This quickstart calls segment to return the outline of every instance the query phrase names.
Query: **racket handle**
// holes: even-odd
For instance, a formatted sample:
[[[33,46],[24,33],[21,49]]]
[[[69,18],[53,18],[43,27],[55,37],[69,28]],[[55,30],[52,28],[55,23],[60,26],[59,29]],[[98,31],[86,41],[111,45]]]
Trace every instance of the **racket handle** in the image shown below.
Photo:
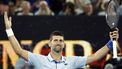
[[[117,58],[117,47],[116,46],[117,44],[115,40],[113,40],[113,58]]]
[[[112,28],[111,31],[111,32],[116,31],[119,29],[115,27],[116,28]],[[116,40],[116,38],[113,38],[113,40]]]
[[[109,40],[109,43],[108,41],[107,46],[110,50],[110,52],[111,50],[113,54],[113,58],[115,58],[116,60],[117,56],[117,47],[116,46],[117,44],[115,40],[111,41],[113,40]]]

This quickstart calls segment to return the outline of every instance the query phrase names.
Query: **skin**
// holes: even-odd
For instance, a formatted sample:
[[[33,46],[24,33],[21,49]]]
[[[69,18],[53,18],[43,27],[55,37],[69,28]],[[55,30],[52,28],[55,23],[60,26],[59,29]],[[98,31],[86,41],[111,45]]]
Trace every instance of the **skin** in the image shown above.
[[[51,49],[50,53],[53,58],[57,61],[60,61],[62,55],[62,51],[64,47],[65,43],[64,42],[64,37],[62,36],[52,36],[51,41],[50,39],[49,45]]]

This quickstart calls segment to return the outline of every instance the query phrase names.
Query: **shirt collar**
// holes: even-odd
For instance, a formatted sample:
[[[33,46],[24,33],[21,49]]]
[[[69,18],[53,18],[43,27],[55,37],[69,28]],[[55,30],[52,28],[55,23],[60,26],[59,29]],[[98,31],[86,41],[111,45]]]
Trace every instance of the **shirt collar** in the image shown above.
[[[50,52],[47,57],[51,63],[52,62],[55,61],[51,56]],[[65,62],[66,60],[64,56],[62,56],[61,60],[58,62]]]

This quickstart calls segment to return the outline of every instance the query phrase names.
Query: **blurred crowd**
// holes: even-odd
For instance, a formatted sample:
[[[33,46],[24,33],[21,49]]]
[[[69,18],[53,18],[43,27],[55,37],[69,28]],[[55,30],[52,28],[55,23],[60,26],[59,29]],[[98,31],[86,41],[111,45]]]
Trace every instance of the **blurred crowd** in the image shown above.
[[[48,15],[52,16],[57,15],[61,16],[66,15],[85,15],[89,16],[94,15],[104,16],[105,14],[105,10],[107,5],[109,1],[110,0],[0,0],[0,15],[3,15],[4,11],[6,11],[11,15],[15,15],[19,16],[24,15],[35,16]],[[120,4],[119,7],[120,11],[119,12],[122,16],[122,6],[121,2],[122,4],[121,0],[118,0],[119,4]]]

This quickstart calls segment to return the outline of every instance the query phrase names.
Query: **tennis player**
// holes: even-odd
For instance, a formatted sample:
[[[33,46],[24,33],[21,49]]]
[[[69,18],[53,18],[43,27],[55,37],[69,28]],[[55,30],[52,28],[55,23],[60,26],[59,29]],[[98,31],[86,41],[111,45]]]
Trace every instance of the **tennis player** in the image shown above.
[[[84,67],[85,65],[98,60],[105,56],[111,49],[112,51],[113,46],[112,48],[112,38],[116,38],[116,40],[118,40],[119,34],[118,35],[118,30],[116,31],[110,32],[110,41],[104,46],[95,53],[89,56],[82,56],[84,57],[78,56],[72,56],[68,57],[62,56],[62,51],[65,45],[64,41],[64,37],[62,33],[59,31],[54,31],[50,36],[48,45],[50,46],[51,50],[49,54],[48,55],[48,56],[41,55],[39,54],[35,54],[31,52],[25,50],[21,48],[20,44],[19,43],[14,35],[14,34],[11,27],[12,26],[11,17],[8,18],[7,13],[6,11],[4,14],[4,16],[5,26],[7,35],[14,50],[19,56],[23,58],[31,64],[34,65],[35,69],[75,69]]]

